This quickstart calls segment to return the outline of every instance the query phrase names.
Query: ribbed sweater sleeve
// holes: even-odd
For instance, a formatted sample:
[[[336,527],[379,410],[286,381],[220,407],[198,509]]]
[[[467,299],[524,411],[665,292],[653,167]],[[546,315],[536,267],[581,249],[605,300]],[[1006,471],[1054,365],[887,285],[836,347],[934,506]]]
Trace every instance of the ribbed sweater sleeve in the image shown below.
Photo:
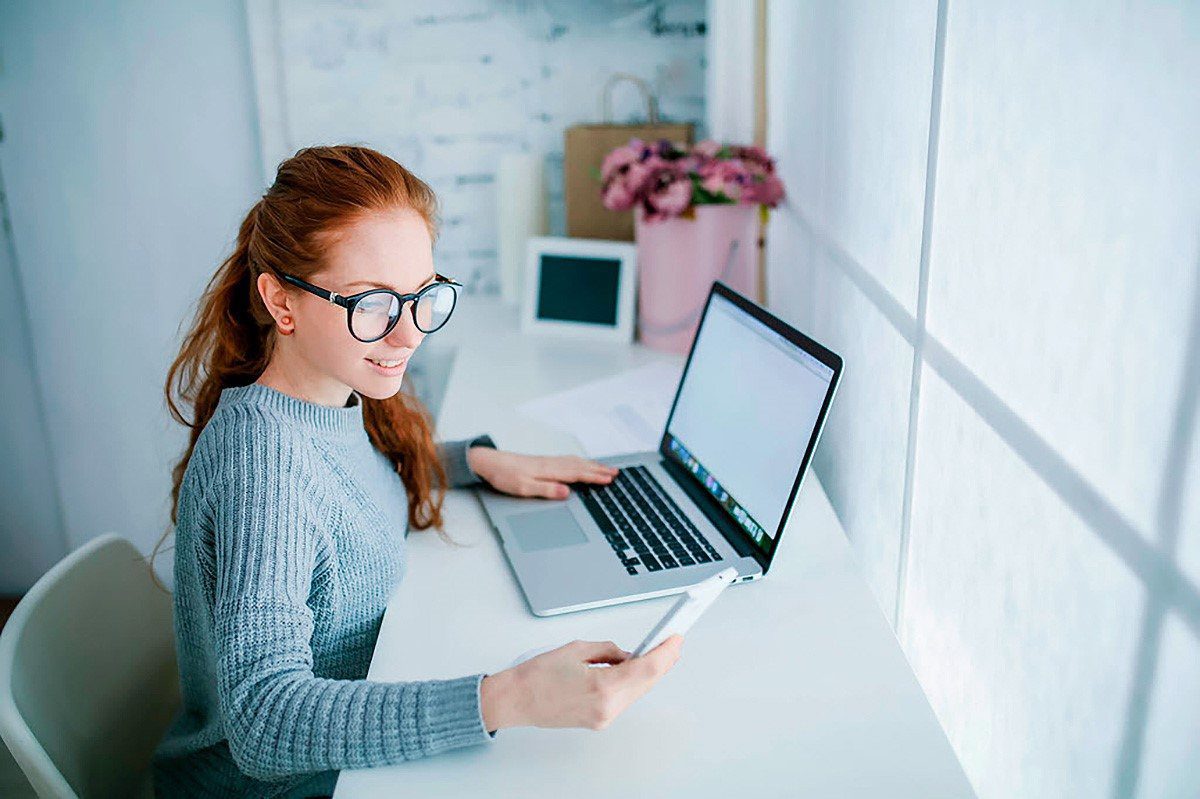
[[[312,648],[313,614],[307,603],[314,573],[327,556],[326,521],[321,516],[323,485],[314,477],[313,454],[287,425],[245,418],[260,411],[251,409],[225,419],[220,451],[227,454],[225,477],[210,504],[214,518],[215,570],[214,624],[218,695],[231,753],[240,770],[257,779],[276,780],[300,773],[391,764],[491,740],[483,725],[479,694],[483,673],[452,679],[391,683],[314,677]]]
[[[467,452],[470,447],[479,446],[495,448],[495,444],[489,435],[481,435],[471,439],[467,439],[438,443],[438,449],[439,457],[446,472],[450,489],[480,484],[482,479],[470,468],[467,458]]]

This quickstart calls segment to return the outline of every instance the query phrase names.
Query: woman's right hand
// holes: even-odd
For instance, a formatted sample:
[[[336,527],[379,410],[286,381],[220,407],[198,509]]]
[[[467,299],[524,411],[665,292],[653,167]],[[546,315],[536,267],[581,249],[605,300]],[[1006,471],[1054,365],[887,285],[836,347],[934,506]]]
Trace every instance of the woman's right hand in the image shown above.
[[[673,667],[680,655],[683,637],[676,633],[643,656],[635,658],[612,642],[575,641],[525,661],[514,667],[485,677],[481,686],[481,710],[488,731],[517,726],[530,726],[551,728],[576,727],[598,730],[604,729],[629,706],[646,692]],[[607,663],[608,667],[589,667],[588,663]]]

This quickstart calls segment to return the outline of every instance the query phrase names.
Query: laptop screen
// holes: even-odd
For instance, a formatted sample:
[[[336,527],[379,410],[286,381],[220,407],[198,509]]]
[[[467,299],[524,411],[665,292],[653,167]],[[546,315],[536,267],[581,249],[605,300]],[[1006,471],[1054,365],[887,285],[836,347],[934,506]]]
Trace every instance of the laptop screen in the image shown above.
[[[720,294],[714,292],[698,333],[664,438],[665,452],[693,475],[767,555],[771,553],[800,468],[813,438],[835,374],[833,369]]]

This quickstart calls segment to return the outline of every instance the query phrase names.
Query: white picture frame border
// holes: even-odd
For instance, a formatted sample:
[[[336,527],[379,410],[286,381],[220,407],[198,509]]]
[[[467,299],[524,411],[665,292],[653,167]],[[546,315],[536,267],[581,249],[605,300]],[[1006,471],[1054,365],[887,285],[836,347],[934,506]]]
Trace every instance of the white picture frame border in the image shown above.
[[[521,283],[520,319],[522,332],[629,344],[633,338],[634,326],[637,249],[635,242],[550,236],[534,236],[527,240],[525,263]],[[536,312],[540,280],[541,260],[546,255],[572,257],[614,259],[619,262],[616,325],[543,319],[538,318]]]

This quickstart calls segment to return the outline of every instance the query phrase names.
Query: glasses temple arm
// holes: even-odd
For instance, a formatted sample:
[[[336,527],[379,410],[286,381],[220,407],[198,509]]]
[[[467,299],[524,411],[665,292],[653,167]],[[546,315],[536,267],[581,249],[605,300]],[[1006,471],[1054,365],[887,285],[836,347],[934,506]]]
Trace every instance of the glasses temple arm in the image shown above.
[[[347,307],[346,299],[334,292],[324,289],[291,275],[283,274],[282,276],[284,280],[333,304]]]

